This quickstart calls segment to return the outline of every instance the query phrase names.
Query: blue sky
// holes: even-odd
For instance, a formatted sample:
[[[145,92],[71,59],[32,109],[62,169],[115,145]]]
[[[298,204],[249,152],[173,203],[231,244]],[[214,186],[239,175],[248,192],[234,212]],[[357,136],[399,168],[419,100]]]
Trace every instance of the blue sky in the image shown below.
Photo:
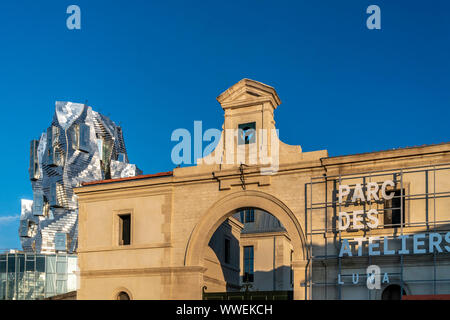
[[[304,151],[327,149],[331,155],[349,154],[449,141],[450,97],[450,44],[449,1],[370,1],[358,0],[336,1],[275,1],[255,0],[225,1],[154,1],[42,0],[38,1],[6,0],[0,2],[0,102],[2,121],[0,128],[3,151],[1,160],[3,184],[0,195],[0,249],[20,248],[17,232],[21,198],[32,198],[31,185],[28,179],[29,141],[38,137],[51,121],[56,100],[85,102],[123,127],[130,160],[149,174],[173,169],[170,154],[175,142],[170,141],[171,132],[178,127],[193,130],[194,120],[203,120],[203,128],[220,128],[223,120],[222,110],[215,97],[242,78],[250,78],[274,86],[283,102],[274,115],[282,140],[288,144],[301,145]],[[373,3],[381,7],[381,30],[367,30],[365,9]],[[81,30],[68,30],[66,9],[71,3],[81,7]]]

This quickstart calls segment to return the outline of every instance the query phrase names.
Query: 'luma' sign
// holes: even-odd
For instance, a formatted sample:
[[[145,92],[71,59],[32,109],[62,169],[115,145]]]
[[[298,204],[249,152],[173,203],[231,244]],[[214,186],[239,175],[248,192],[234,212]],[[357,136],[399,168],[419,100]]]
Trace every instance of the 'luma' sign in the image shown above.
[[[339,257],[343,257],[344,255],[353,256],[352,249],[349,242],[356,242],[357,256],[363,256],[363,248],[367,242],[367,255],[372,256],[402,254],[421,254],[437,252],[441,253],[445,250],[450,253],[450,232],[447,232],[444,236],[439,233],[423,233],[411,235],[401,235],[395,238],[401,241],[401,248],[396,250],[389,248],[389,241],[388,237],[363,237],[351,239],[342,239],[342,242]],[[356,210],[351,213],[344,212],[340,212],[338,218],[338,229],[341,231],[350,229],[357,230],[366,228],[362,223],[365,215],[367,219],[365,224],[370,228],[376,228],[379,224],[377,209],[371,209],[364,213],[364,210]],[[381,188],[377,182],[370,182],[366,184],[365,192],[361,184],[356,184],[351,201],[355,204],[358,200],[362,202],[371,201],[390,200],[394,198],[395,193],[386,191],[388,186],[395,187],[395,183],[391,180],[387,180],[382,183]],[[342,203],[344,197],[349,195],[351,190],[348,185],[340,185],[338,193],[339,203]],[[412,248],[408,246],[407,240],[412,238]],[[382,241],[383,250],[381,250],[381,239]],[[424,241],[428,237],[428,244]],[[444,239],[448,245],[444,245]],[[352,219],[349,218],[352,214]]]

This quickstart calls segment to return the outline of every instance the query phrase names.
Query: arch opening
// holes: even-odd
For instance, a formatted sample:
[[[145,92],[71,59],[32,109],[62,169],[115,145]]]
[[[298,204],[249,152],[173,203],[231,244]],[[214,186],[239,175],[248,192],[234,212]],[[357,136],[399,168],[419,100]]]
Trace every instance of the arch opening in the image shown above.
[[[222,276],[222,282],[216,281],[216,288],[221,286],[224,291],[243,290],[244,285],[248,289],[254,280],[270,277],[270,283],[257,284],[258,290],[277,291],[277,289],[290,289],[298,299],[300,290],[300,278],[304,278],[307,255],[305,248],[305,238],[300,224],[296,217],[286,205],[271,195],[262,192],[249,190],[227,195],[212,206],[199,221],[192,233],[187,246],[185,260],[185,266],[201,266],[205,268],[202,286],[215,281],[211,274]],[[255,270],[251,270],[252,259],[255,267],[255,246],[263,237],[268,238],[267,244],[261,244],[260,249],[265,245],[266,249],[258,252],[266,252],[266,260],[272,259],[272,268],[255,274]],[[245,223],[247,218],[265,222],[276,228],[272,230],[264,229],[264,225],[259,225],[266,234],[257,230],[249,228],[254,222]],[[246,229],[250,231],[246,238],[247,242],[241,241],[241,234],[239,228],[244,229],[245,224],[249,225]],[[234,274],[224,270],[225,259],[231,264],[229,269],[234,269]],[[228,257],[232,250],[240,252],[238,258]],[[276,251],[284,253],[278,255],[278,261]],[[215,263],[215,273],[211,271]],[[216,267],[220,265],[221,273]]]
[[[115,300],[131,300],[131,299],[128,293],[124,291],[120,291],[117,295],[117,299]]]
[[[216,229],[211,238],[205,251],[204,262],[206,269],[204,276],[204,296],[226,298],[235,296],[240,297],[244,295],[251,296],[255,294],[259,296],[265,295],[269,297],[286,298],[292,298],[293,280],[292,263],[293,251],[290,237],[283,225],[275,216],[261,209],[252,207],[244,207],[236,210]]]
[[[384,300],[401,300],[403,295],[406,295],[406,293],[404,289],[402,289],[400,285],[396,284],[392,284],[388,286],[383,290],[381,299]]]

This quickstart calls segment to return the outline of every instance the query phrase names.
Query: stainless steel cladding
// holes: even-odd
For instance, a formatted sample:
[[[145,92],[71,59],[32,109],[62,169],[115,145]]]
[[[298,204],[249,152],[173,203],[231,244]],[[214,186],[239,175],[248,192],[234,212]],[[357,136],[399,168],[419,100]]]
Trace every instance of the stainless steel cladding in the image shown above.
[[[22,199],[22,208],[19,235],[24,250],[40,253],[75,252],[77,247],[78,215],[78,209],[76,196],[73,191],[74,187],[80,186],[82,182],[132,176],[142,174],[135,164],[128,164],[128,158],[123,137],[122,129],[107,117],[95,111],[90,107],[84,104],[57,101],[52,123],[39,139],[31,141],[30,154],[30,166],[29,171],[33,192],[33,201]],[[58,244],[55,249],[55,239]]]

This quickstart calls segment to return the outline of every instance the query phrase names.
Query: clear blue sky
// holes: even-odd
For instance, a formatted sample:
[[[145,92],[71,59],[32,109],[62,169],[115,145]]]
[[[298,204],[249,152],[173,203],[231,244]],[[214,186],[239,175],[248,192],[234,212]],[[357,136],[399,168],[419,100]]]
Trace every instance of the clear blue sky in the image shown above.
[[[245,77],[276,87],[282,102],[275,115],[282,140],[289,144],[300,144],[304,151],[327,149],[332,156],[449,141],[450,97],[450,1],[367,1],[361,0],[331,1],[270,1],[260,0],[220,1],[180,1],[16,0],[2,0],[0,6],[0,89],[2,156],[2,184],[0,196],[0,248],[20,248],[17,232],[21,198],[32,198],[31,185],[28,179],[29,141],[38,137],[51,122],[55,100],[85,102],[122,125],[130,159],[147,173],[172,170],[170,152],[175,143],[170,141],[171,132],[177,128],[193,129],[193,120],[202,120],[204,128],[221,128],[223,117],[222,110],[215,98],[224,90]],[[381,30],[367,30],[365,9],[373,3],[381,7]],[[66,9],[71,3],[81,7],[81,30],[67,30],[66,25]]]

